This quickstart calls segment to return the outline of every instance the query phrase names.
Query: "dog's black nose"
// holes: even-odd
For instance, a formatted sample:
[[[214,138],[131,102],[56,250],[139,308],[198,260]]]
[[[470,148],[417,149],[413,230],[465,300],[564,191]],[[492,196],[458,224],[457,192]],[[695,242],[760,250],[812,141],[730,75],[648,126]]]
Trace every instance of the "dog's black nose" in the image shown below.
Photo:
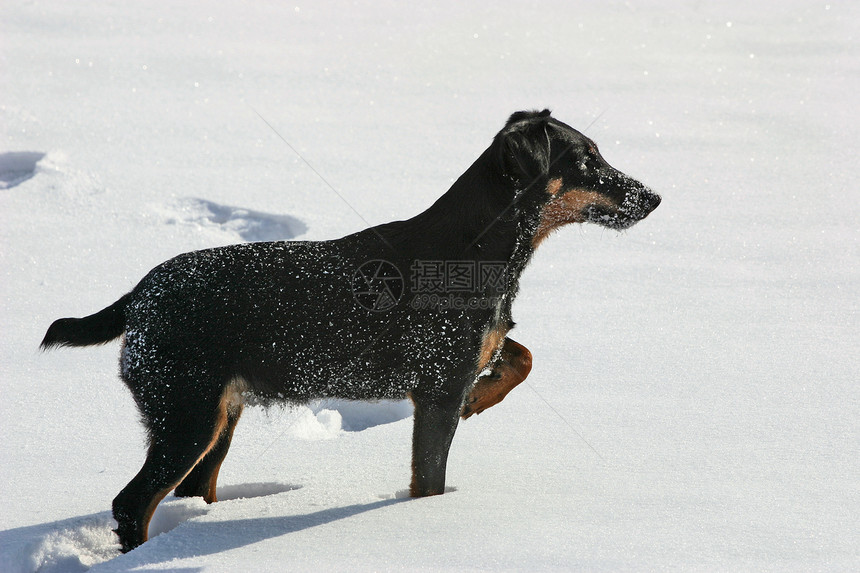
[[[647,201],[648,209],[649,212],[657,208],[660,204],[662,200],[660,196],[654,193],[651,193]]]

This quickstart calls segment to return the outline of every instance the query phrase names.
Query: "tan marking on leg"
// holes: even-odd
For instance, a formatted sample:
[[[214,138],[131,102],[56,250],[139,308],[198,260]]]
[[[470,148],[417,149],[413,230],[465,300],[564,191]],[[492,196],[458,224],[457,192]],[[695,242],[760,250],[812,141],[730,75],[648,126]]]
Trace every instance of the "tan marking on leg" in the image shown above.
[[[147,507],[142,520],[143,534],[142,544],[149,540],[148,530],[151,519],[158,505],[174,488],[176,484],[163,490],[155,496]]]
[[[225,389],[221,401],[221,407],[226,415],[227,412],[242,411],[244,404],[244,394],[248,389],[248,383],[242,378],[237,377],[230,382]]]
[[[600,206],[612,209],[618,208],[609,198],[602,194],[597,192],[578,189],[573,189],[564,193],[560,197],[554,196],[544,207],[541,213],[539,226],[532,240],[532,247],[536,248],[551,232],[566,224],[573,223],[581,223],[585,221],[585,210],[592,206]]]
[[[231,439],[244,405],[243,392],[247,391],[247,384],[242,378],[235,378],[224,390],[219,407],[219,429],[216,433],[205,454],[198,459],[198,464],[217,443],[225,431]],[[204,498],[207,503],[213,503],[217,501],[216,488],[217,479],[221,464],[219,464],[211,474],[208,486],[208,491]],[[235,417],[233,423],[229,422],[228,413]]]
[[[474,414],[478,414],[502,401],[511,390],[527,378],[532,366],[532,355],[528,349],[509,338],[505,338],[501,354],[490,375],[479,378],[469,394],[461,414],[461,418],[466,419]]]
[[[215,468],[212,473],[208,485],[208,491],[204,498],[207,503],[213,503],[217,501],[216,489],[217,479],[224,460],[222,459]],[[233,408],[231,414],[235,416],[232,422],[228,422],[227,426],[223,431],[227,433],[227,439],[231,440],[240,415],[244,405],[241,403],[237,405],[231,405],[227,407]]]
[[[477,368],[477,373],[480,373],[490,362],[501,346],[509,328],[498,325],[493,329],[488,331],[484,336],[478,359]]]
[[[142,522],[144,531],[143,542],[148,541],[148,530],[151,519],[159,503],[186,478],[196,466],[209,452],[217,442],[221,434],[227,426],[227,407],[235,407],[234,400],[241,399],[241,389],[244,385],[238,381],[228,385],[223,394],[218,409],[218,416],[215,429],[209,444],[189,470],[179,479],[156,495],[147,507]],[[214,487],[212,487],[208,495],[203,498],[207,500],[211,495],[213,502],[215,497]]]

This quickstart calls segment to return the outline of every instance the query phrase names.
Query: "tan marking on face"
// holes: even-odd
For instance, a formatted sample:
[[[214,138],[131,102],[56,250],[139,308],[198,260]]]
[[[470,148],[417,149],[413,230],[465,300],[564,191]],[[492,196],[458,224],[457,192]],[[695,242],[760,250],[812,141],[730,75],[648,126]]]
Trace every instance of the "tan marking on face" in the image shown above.
[[[509,328],[498,325],[484,335],[478,360],[477,369],[478,374],[488,365],[495,354],[501,347],[504,341]]]
[[[541,218],[538,228],[532,241],[532,247],[536,248],[549,234],[563,225],[571,223],[581,223],[585,221],[585,210],[592,206],[600,206],[612,209],[618,207],[611,200],[601,193],[577,189],[572,189],[559,197],[555,196],[544,207],[541,213]]]
[[[562,178],[557,178],[549,181],[547,185],[546,191],[549,195],[554,196],[561,190],[562,182]]]

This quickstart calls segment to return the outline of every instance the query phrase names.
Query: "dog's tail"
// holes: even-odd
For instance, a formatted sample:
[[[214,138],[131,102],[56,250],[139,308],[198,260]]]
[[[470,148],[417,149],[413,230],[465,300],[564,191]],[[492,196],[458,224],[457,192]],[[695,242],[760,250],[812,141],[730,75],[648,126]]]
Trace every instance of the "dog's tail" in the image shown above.
[[[84,346],[104,344],[122,335],[126,328],[125,308],[130,299],[131,295],[127,294],[108,307],[92,315],[82,318],[64,318],[56,320],[49,328],[40,346],[44,350],[59,346]]]

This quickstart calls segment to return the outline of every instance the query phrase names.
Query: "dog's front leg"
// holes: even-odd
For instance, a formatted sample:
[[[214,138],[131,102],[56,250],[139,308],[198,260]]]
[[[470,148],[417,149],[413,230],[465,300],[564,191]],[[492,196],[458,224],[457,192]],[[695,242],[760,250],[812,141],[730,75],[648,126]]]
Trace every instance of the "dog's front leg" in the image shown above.
[[[462,400],[462,396],[422,396],[413,391],[411,396],[414,406],[413,450],[412,463],[412,479],[410,487],[411,497],[420,497],[440,494],[444,493],[447,458],[451,443],[458,424]]]
[[[479,378],[470,392],[461,413],[462,418],[466,419],[474,414],[478,414],[502,401],[511,390],[527,378],[532,366],[532,356],[529,350],[506,336],[499,358],[493,365],[490,373]]]

